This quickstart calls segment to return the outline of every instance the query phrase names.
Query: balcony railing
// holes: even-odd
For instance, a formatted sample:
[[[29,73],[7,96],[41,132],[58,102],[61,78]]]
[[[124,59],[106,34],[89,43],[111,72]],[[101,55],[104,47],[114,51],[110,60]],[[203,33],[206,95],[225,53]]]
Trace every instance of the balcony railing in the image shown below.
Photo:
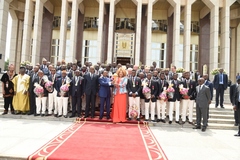
[[[88,29],[92,28],[93,29],[97,29],[98,27],[98,19],[94,18],[96,19],[85,19],[84,25],[84,29]]]
[[[153,20],[152,23],[152,31],[160,31],[167,32],[167,21],[165,20]]]
[[[116,24],[116,29],[115,27],[116,30],[125,29],[133,30],[134,32],[135,28],[135,24],[131,21],[128,19],[123,19],[125,20],[118,21]]]

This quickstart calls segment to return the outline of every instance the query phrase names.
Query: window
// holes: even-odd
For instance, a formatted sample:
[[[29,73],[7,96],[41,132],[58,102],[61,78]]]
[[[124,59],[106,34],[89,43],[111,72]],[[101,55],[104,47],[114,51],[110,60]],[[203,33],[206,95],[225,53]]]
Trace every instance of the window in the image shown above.
[[[97,29],[98,28],[98,24],[99,20],[98,17],[85,17],[84,24],[84,29],[92,28],[96,28]]]
[[[154,60],[157,64],[157,67],[161,68],[165,68],[166,66],[166,43],[156,43],[152,42],[152,52],[151,59],[152,63]]]
[[[198,62],[199,56],[198,45],[192,44],[191,43],[190,50],[190,71],[193,71],[198,70]]]
[[[60,40],[58,39],[52,39],[52,45],[51,58],[50,62],[54,64],[56,64],[58,60],[59,54],[59,44]]]
[[[53,29],[59,29],[61,25],[61,17],[59,16],[54,16],[53,21]],[[71,27],[71,17],[68,17],[67,28],[68,29],[72,28]]]
[[[97,45],[97,40],[84,40],[83,43],[82,62],[85,63],[86,61],[91,62],[93,63],[91,64],[96,64],[98,60],[98,54],[97,50],[98,52]]]

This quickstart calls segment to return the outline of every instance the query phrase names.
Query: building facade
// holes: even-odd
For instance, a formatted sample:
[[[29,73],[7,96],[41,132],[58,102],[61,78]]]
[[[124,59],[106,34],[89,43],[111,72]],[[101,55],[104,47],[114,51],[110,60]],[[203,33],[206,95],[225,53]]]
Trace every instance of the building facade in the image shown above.
[[[12,19],[11,34],[10,63],[14,63],[18,67],[21,61],[29,60],[33,64],[40,63],[43,57],[55,63],[59,60],[65,59],[67,63],[78,60],[83,62],[90,61],[94,64],[98,62],[109,63],[115,62],[124,64],[126,63],[151,65],[153,61],[157,62],[158,67],[163,68],[170,67],[170,65],[175,65],[192,71],[197,70],[203,72],[204,64],[208,73],[213,69],[221,67],[229,74],[232,80],[235,80],[235,74],[239,72],[240,64],[239,62],[240,58],[240,0],[0,0],[0,36],[1,42],[0,47],[1,57],[0,67],[3,68],[6,48],[7,23],[10,15]]]

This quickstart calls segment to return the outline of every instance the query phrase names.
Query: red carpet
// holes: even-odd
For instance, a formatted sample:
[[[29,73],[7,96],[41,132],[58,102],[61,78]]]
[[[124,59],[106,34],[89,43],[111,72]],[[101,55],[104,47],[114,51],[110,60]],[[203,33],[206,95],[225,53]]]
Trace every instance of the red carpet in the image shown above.
[[[41,160],[39,159],[58,160],[97,160],[102,159],[113,160],[124,160],[128,159],[137,160],[157,159],[162,160],[166,160],[167,158],[148,127],[143,125],[123,124],[102,123],[94,122],[83,122],[74,124],[61,133],[52,140],[30,156],[28,159]]]

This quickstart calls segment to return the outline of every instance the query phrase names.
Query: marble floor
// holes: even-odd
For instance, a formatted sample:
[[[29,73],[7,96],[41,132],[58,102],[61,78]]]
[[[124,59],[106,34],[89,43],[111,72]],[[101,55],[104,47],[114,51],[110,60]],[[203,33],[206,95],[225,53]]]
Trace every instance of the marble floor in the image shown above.
[[[170,160],[235,160],[240,159],[240,138],[232,136],[237,132],[233,130],[219,130],[207,129],[207,131],[203,133],[201,130],[196,130],[189,128],[181,128],[161,127],[151,127],[151,129],[168,158]],[[8,157],[27,158],[31,154],[53,138],[62,131],[72,124],[72,122],[52,121],[29,120],[27,119],[16,119],[0,118],[0,160],[2,156],[3,157]]]

